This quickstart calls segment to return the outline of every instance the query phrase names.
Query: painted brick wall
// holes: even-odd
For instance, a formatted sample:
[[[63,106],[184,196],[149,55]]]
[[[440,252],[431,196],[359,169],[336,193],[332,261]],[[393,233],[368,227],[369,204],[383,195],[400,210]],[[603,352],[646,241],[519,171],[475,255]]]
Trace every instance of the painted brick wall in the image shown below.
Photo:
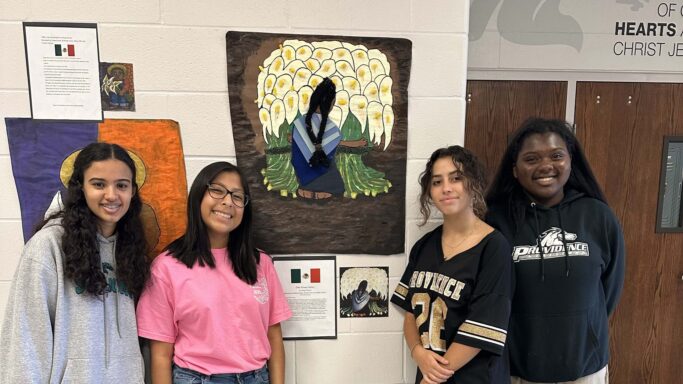
[[[99,30],[100,60],[134,63],[137,111],[133,113],[104,113],[109,118],[160,118],[176,120],[180,123],[189,184],[204,165],[217,160],[235,161],[235,150],[231,129],[227,90],[225,35],[227,30],[396,37],[409,38],[413,44],[413,62],[409,92],[409,131],[408,136],[406,249],[434,223],[418,229],[417,179],[428,156],[436,147],[463,143],[469,1],[431,0],[350,0],[346,2],[298,0],[248,2],[233,0],[210,0],[198,2],[182,0],[122,0],[115,2],[95,0],[49,1],[45,0],[0,0],[0,186],[0,244],[4,245],[0,261],[0,319],[3,315],[10,285],[23,245],[18,201],[12,175],[4,121],[4,117],[30,117],[30,110],[21,21],[97,22]],[[415,370],[402,339],[402,315],[393,305],[386,319],[338,319],[339,340],[286,342],[288,383],[403,383],[412,381]],[[406,254],[392,256],[338,255],[338,266],[360,266],[389,265],[390,285],[395,286],[405,265]]]

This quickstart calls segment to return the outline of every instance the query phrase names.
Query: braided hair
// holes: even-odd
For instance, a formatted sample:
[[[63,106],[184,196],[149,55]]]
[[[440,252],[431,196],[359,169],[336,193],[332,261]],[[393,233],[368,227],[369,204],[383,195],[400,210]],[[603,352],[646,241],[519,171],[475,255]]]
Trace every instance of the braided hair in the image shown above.
[[[318,166],[329,167],[329,161],[322,148],[322,142],[329,113],[335,101],[336,89],[335,84],[328,78],[324,78],[322,82],[317,86],[311,96],[309,108],[305,118],[306,130],[309,138],[315,147],[315,151],[309,161],[309,165],[313,167]],[[313,114],[319,107],[322,116],[317,137],[313,132],[311,124],[311,119]]]

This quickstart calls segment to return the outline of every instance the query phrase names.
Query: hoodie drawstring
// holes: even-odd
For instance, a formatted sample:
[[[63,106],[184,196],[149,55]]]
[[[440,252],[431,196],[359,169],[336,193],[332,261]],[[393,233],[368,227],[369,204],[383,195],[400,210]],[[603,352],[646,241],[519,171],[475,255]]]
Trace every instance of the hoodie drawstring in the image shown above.
[[[119,338],[122,338],[120,330],[120,322],[119,303],[118,280],[116,279],[115,281],[117,285],[116,288],[116,292],[114,292],[115,296],[116,321],[117,331]],[[113,249],[112,256],[114,273],[118,272],[117,271],[116,256],[116,238],[113,244]]]
[[[110,343],[108,339],[107,305],[106,304],[107,300],[106,295],[110,293],[114,295],[115,299],[115,305],[116,321],[117,333],[120,339],[122,338],[120,330],[119,298],[118,290],[118,286],[109,292],[105,292],[103,297],[104,315],[104,336],[105,364],[105,369],[108,369],[109,362],[110,358],[109,353],[109,349]],[[117,241],[115,237],[112,243],[112,259],[113,273],[116,274],[116,245]],[[117,280],[114,281],[117,283]]]
[[[570,273],[570,261],[568,251],[568,246],[566,240],[566,233],[563,226],[562,221],[562,216],[560,211],[559,206],[557,207],[557,211],[559,222],[559,224],[562,236],[562,241],[564,250],[565,258],[565,263],[566,277],[569,277]]]
[[[540,257],[540,263],[541,281],[544,281],[545,274],[544,267],[544,254],[543,247],[541,242],[540,233],[540,228],[536,206],[536,202],[531,202],[531,207],[533,208],[535,223],[535,231],[537,235],[536,240],[539,249]]]

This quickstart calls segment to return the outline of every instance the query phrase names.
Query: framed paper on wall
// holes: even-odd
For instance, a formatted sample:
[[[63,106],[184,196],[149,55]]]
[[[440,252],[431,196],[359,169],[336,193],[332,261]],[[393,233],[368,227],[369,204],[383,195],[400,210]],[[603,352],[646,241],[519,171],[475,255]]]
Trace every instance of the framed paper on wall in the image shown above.
[[[336,256],[293,256],[291,257],[274,257],[273,262],[293,316],[282,323],[282,331],[284,340],[321,339],[337,339],[337,325],[336,308],[337,304],[336,279]]]
[[[50,120],[66,120],[103,121],[103,113],[100,100],[98,35],[97,24],[56,23],[45,23],[23,22],[25,51],[28,75],[31,111],[33,119]]]

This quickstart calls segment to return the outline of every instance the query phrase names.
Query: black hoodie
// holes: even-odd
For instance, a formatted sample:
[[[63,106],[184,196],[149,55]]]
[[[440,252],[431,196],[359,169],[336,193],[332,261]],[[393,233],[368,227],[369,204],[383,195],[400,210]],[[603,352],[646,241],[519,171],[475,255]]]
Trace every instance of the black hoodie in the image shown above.
[[[571,381],[596,372],[608,364],[609,351],[608,318],[617,304],[623,285],[625,254],[623,235],[617,219],[605,203],[569,189],[562,201],[554,207],[546,208],[529,201],[519,202],[523,218],[516,224],[509,206],[491,206],[486,220],[505,235],[511,243],[516,282],[508,335],[511,361],[511,374],[532,382],[554,382]]]

